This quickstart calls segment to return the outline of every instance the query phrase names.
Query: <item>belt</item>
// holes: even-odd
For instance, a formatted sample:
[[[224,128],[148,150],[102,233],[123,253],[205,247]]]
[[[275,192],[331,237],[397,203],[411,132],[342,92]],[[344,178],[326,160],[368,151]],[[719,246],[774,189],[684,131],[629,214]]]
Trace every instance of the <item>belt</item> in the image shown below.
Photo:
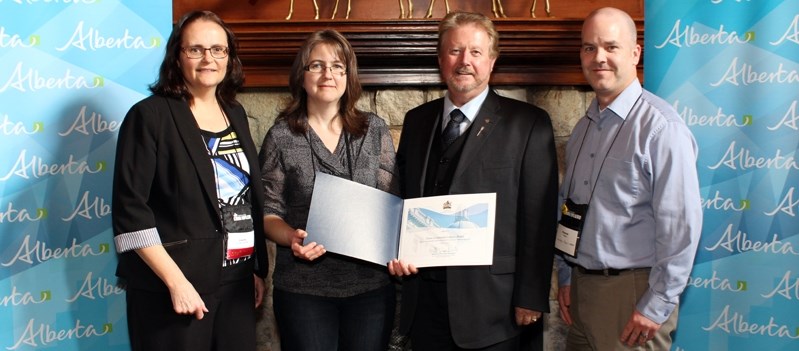
[[[617,276],[624,272],[630,271],[641,270],[646,270],[650,269],[649,267],[643,268],[616,269],[612,268],[600,269],[595,270],[591,269],[587,269],[579,265],[575,265],[575,267],[580,273],[585,274],[592,275],[613,276]]]

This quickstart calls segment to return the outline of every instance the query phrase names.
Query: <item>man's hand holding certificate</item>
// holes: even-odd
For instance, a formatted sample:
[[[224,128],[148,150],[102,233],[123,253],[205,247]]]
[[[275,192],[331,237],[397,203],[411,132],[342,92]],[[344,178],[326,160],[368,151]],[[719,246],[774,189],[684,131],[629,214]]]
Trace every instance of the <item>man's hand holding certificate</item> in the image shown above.
[[[449,195],[403,200],[395,196],[370,187],[337,177],[317,172],[307,227],[308,236],[305,240],[312,240],[323,245],[327,251],[349,256],[382,265],[397,258],[416,267],[475,265],[491,265],[493,257],[495,208],[496,197],[495,193]]]

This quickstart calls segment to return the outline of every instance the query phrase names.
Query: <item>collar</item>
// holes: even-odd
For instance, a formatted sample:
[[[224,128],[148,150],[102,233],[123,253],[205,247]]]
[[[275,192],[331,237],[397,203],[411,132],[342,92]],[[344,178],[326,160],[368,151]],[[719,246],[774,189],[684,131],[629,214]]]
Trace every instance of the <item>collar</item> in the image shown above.
[[[614,115],[625,120],[643,91],[642,87],[638,79],[636,78],[611,102],[605,110],[600,111],[597,99],[594,98],[586,114],[588,118],[597,123],[603,116]]]
[[[443,126],[449,121],[449,114],[455,109],[459,109],[463,112],[467,119],[469,119],[470,123],[474,121],[489,92],[489,87],[487,86],[480,94],[462,106],[455,106],[449,98],[449,93],[445,93],[443,113],[444,120]]]

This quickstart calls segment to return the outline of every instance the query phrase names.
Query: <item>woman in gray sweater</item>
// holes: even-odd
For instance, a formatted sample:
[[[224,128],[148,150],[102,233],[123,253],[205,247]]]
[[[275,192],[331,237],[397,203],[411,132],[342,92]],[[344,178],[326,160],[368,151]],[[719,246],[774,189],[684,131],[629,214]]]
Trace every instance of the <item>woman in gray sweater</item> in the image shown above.
[[[379,116],[357,110],[355,105],[361,93],[356,60],[351,46],[343,36],[334,30],[324,30],[312,34],[301,47],[292,66],[289,85],[292,98],[265,137],[260,154],[265,198],[264,222],[268,238],[278,244],[274,278],[274,308],[283,350],[363,350],[370,351],[386,349],[392,325],[395,305],[395,291],[386,267],[326,252],[323,246],[313,242],[303,242],[307,235],[305,230],[316,172],[324,172],[398,195],[398,183],[393,142],[385,122]],[[366,237],[376,233],[357,233]]]

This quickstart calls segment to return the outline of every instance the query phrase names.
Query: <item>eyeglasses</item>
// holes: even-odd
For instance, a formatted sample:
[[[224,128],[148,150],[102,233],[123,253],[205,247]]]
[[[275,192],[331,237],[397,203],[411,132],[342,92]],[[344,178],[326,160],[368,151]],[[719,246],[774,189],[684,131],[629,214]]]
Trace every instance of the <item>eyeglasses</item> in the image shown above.
[[[214,46],[210,48],[206,48],[199,46],[192,46],[190,47],[183,47],[182,50],[188,58],[193,59],[197,59],[201,58],[205,55],[205,51],[210,51],[211,57],[218,59],[222,59],[227,57],[229,51],[228,47],[222,46]]]
[[[346,74],[347,70],[345,66],[341,64],[334,64],[331,66],[326,66],[320,62],[314,62],[304,67],[304,70],[314,73],[322,73],[326,70],[329,70],[332,74],[336,75],[340,75],[342,76]]]

